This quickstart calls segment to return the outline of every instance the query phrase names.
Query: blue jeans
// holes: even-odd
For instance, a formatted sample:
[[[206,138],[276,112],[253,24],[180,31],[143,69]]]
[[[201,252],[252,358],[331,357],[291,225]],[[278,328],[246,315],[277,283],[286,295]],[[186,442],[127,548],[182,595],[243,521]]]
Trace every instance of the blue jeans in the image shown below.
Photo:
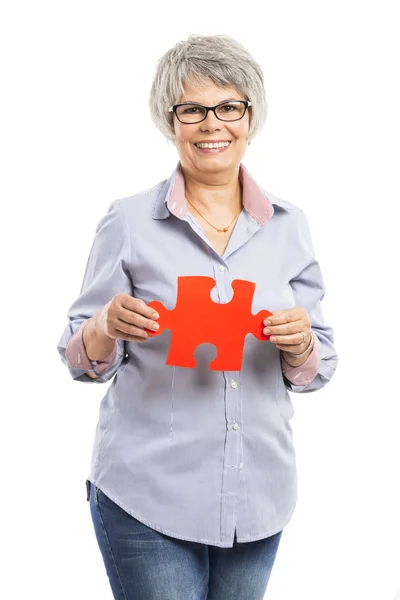
[[[102,491],[91,483],[87,482],[91,514],[96,536],[114,597],[119,600],[263,600],[281,538],[282,531],[268,538],[247,543],[237,543],[235,535],[233,548],[222,548],[195,542],[176,539],[151,529],[134,518],[108,498]]]

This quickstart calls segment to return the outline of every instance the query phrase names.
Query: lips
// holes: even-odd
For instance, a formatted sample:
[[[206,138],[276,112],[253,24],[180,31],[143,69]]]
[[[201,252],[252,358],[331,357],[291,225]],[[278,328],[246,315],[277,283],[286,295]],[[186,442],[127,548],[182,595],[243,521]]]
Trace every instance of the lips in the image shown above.
[[[212,141],[206,142],[196,142],[202,144],[202,147],[200,147],[194,143],[194,145],[198,152],[204,155],[214,155],[218,154],[223,153],[229,149],[232,141],[228,141],[210,142]],[[216,147],[210,144],[217,144]],[[208,146],[209,143],[211,147]]]
[[[206,141],[202,141],[194,142],[194,145],[201,144],[229,144],[229,146],[232,140],[208,140]]]

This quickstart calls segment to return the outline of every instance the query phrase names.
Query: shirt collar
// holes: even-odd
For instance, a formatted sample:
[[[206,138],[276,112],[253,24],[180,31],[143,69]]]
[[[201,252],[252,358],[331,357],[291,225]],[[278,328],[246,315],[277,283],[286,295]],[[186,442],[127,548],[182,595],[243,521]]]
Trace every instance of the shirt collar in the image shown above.
[[[271,218],[275,211],[275,206],[286,209],[286,206],[275,197],[270,201],[266,194],[271,195],[260,188],[247,169],[240,163],[239,176],[242,185],[243,201],[243,205],[245,209],[250,215],[260,226],[265,224]],[[184,195],[185,185],[184,177],[180,163],[179,161],[171,176],[164,184],[161,188],[154,207],[153,214],[153,218],[158,219],[164,219],[171,213],[181,220],[185,219],[188,209],[186,200]]]

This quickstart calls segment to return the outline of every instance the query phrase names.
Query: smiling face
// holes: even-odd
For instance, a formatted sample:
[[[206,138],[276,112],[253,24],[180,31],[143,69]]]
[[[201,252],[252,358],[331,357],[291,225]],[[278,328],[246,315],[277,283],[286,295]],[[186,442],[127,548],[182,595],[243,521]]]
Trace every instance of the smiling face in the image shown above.
[[[182,124],[174,114],[175,143],[182,166],[186,171],[193,173],[200,172],[205,175],[237,170],[246,150],[248,142],[249,120],[249,114],[247,109],[242,119],[230,122],[218,120],[213,111],[209,111],[206,119],[200,123],[188,124]],[[189,84],[185,85],[185,92],[177,103],[194,102],[207,106],[214,106],[224,101],[231,100],[245,100],[242,94],[232,87],[220,88],[210,81],[202,90]],[[212,142],[226,142],[215,149],[197,147],[195,143],[210,143]]]

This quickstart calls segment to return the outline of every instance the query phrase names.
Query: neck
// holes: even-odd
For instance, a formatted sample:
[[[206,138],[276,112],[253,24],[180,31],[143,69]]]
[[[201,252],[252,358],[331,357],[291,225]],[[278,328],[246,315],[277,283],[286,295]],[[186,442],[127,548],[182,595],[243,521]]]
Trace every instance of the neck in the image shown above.
[[[201,173],[199,177],[189,173],[182,168],[185,181],[185,190],[191,202],[200,210],[206,214],[213,215],[226,215],[235,213],[242,207],[242,193],[241,184],[239,178],[239,167],[235,172],[228,175],[216,174],[205,174]]]

